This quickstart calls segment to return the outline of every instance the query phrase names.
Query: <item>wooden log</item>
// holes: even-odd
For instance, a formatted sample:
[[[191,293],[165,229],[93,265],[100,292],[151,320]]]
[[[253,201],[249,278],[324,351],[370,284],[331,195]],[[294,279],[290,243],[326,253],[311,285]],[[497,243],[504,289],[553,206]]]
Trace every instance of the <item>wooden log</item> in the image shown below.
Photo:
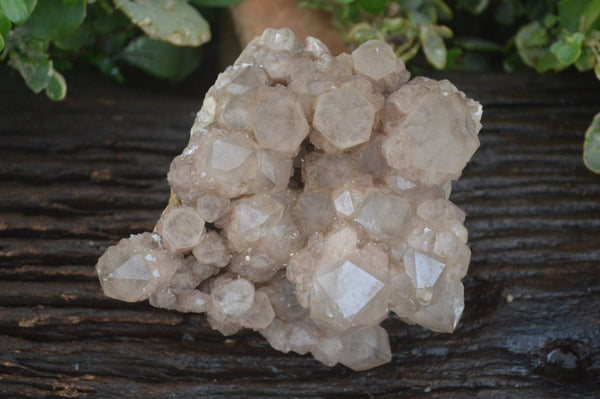
[[[93,265],[105,248],[132,233],[150,229],[170,197],[165,178],[170,160],[184,148],[195,112],[200,107],[203,93],[160,92],[109,85],[87,71],[70,75],[68,100],[57,104],[30,93],[13,71],[2,69],[0,75],[0,294],[0,397],[59,398],[315,397],[454,398],[484,397],[587,398],[600,396],[600,178],[586,170],[581,161],[582,133],[600,107],[600,85],[589,76],[576,75],[548,76],[490,74],[449,76],[461,90],[485,104],[481,147],[454,188],[452,198],[466,213],[473,259],[465,284],[466,308],[455,334],[440,334],[404,324],[392,315],[383,323],[390,333],[393,355],[392,363],[359,374],[341,366],[327,368],[308,356],[278,353],[251,330],[227,338],[211,330],[203,316],[156,310],[146,303],[128,304],[103,297]]]
[[[301,41],[310,36],[318,38],[325,43],[334,56],[347,50],[341,34],[331,23],[332,16],[328,13],[299,6],[297,0],[247,0],[229,8],[238,39],[243,49],[254,38],[261,35],[266,28],[290,28],[295,34],[296,40]]]

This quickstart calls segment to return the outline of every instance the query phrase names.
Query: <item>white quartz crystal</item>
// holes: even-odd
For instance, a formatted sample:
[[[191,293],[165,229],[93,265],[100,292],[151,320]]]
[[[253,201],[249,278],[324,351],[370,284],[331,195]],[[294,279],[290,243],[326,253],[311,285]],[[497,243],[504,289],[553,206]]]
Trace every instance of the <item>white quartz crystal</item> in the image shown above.
[[[346,82],[321,94],[315,98],[315,109],[313,123],[315,128],[325,139],[328,145],[319,144],[327,152],[338,152],[369,141],[376,119],[376,114],[383,102],[383,97],[372,93],[372,85],[366,80],[358,79]]]
[[[205,222],[193,208],[189,207],[170,207],[164,213],[156,227],[156,231],[162,238],[162,242],[171,252],[184,251],[190,250],[200,243],[204,229]]]
[[[352,54],[353,65],[356,73],[363,75],[371,79],[378,89],[388,91],[396,90],[400,85],[408,81],[410,75],[406,69],[403,61],[396,56],[391,46],[379,40],[369,40],[355,50]]]
[[[296,95],[282,86],[278,86],[273,88],[264,88],[258,92],[257,101],[257,106],[252,115],[252,124],[254,135],[258,144],[262,147],[268,149],[291,155],[296,155],[304,138],[308,135],[309,130],[309,126]]]
[[[309,353],[329,367],[339,363],[355,370],[364,370],[390,362],[392,356],[387,331],[378,325],[393,311],[403,320],[439,332],[454,332],[464,307],[462,278],[466,275],[470,258],[463,212],[448,200],[452,180],[456,180],[477,148],[482,108],[449,82],[419,77],[412,79],[389,45],[370,39],[349,55],[332,56],[324,44],[313,37],[297,44],[291,31],[269,29],[248,45],[236,62],[221,74],[207,94],[193,126],[188,146],[173,161],[167,178],[174,194],[152,233],[136,234],[107,249],[96,265],[105,295],[128,302],[147,300],[154,306],[183,312],[206,313],[209,324],[227,336],[247,327],[259,331],[276,350]]]

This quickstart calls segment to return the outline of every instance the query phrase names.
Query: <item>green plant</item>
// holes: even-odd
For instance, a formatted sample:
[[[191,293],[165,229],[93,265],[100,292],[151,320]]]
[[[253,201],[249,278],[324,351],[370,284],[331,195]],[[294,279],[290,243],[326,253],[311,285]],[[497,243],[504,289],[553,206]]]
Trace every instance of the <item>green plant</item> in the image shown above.
[[[455,69],[473,71],[482,69],[482,59],[476,55],[480,52],[502,53],[503,47],[493,41],[481,38],[463,37],[455,38],[453,30],[449,26],[453,19],[455,13],[452,6],[443,0],[301,0],[300,5],[332,12],[334,23],[342,32],[346,40],[352,47],[371,39],[384,40],[391,44],[399,57],[406,61],[422,55],[427,63],[436,69],[441,70]],[[472,4],[475,10],[482,5]],[[419,64],[412,63],[411,67],[416,68]]]
[[[573,66],[581,72],[593,71],[600,80],[600,0],[458,0],[445,2],[441,0],[300,0],[301,5],[332,12],[334,24],[342,31],[347,42],[353,46],[371,39],[385,40],[393,46],[397,55],[406,61],[422,55],[428,64],[439,70],[480,70],[493,67],[494,61],[503,59],[502,65],[507,72],[529,67],[540,73],[551,71],[558,72]],[[600,112],[587,130],[584,145],[584,162],[590,170],[600,174]],[[410,66],[414,69],[424,66],[417,62]]]
[[[444,40],[452,36],[452,31],[446,26],[438,23],[438,21],[449,21],[452,17],[452,12],[449,6],[442,0],[428,0],[420,1],[402,0],[398,1],[378,0],[305,0],[300,3],[308,7],[325,10],[333,13],[336,25],[341,28],[347,42],[359,44],[367,40],[376,39],[383,40],[393,45],[396,54],[401,58],[406,61],[412,58],[422,49],[429,63],[439,70],[445,68],[448,59],[448,55]]]
[[[197,68],[202,59],[201,45],[211,38],[209,25],[199,12],[197,7],[221,7],[236,3],[242,0],[192,0],[190,4],[184,0],[0,0],[0,61],[7,59],[9,65],[19,71],[28,86],[36,93],[43,91],[53,100],[63,100],[67,91],[65,79],[59,70],[68,70],[74,59],[83,58],[116,81],[121,82],[125,79],[118,64],[124,61],[157,77],[177,82]]]
[[[600,0],[561,0],[554,3],[541,20],[535,20],[521,27],[516,34],[515,43],[518,53],[525,64],[541,73],[549,71],[562,71],[574,65],[580,72],[593,70],[596,76],[600,81]],[[584,142],[583,159],[586,166],[595,173],[600,173],[600,113],[598,113],[587,130]]]

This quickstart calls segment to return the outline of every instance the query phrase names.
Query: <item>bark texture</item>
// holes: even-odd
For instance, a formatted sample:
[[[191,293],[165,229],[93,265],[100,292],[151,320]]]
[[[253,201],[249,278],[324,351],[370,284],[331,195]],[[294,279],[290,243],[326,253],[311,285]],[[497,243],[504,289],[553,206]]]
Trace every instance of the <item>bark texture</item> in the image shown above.
[[[459,75],[449,76],[461,90],[484,104],[482,145],[455,186],[452,198],[466,213],[473,258],[465,283],[466,309],[454,335],[438,334],[390,318],[383,323],[390,333],[393,355],[392,363],[360,374],[340,366],[328,368],[309,357],[273,351],[259,335],[250,331],[226,338],[209,328],[203,316],[156,310],[146,303],[128,304],[103,298],[94,268],[95,261],[107,246],[132,233],[151,229],[170,196],[165,176],[171,159],[184,148],[195,113],[201,105],[203,94],[155,93],[98,82],[98,76],[86,73],[70,76],[68,100],[57,104],[30,93],[17,75],[3,68],[0,79],[0,397],[59,398],[319,397],[450,398],[588,398],[600,396],[600,178],[586,170],[581,161],[582,136],[594,113],[600,111],[600,86],[591,76]]]

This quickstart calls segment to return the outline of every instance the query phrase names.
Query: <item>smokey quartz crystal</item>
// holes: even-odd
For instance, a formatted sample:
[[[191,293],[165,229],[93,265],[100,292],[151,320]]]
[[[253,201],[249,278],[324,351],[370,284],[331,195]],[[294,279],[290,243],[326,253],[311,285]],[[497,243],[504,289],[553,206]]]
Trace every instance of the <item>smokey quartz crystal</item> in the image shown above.
[[[209,324],[227,336],[247,327],[260,332],[277,351],[309,353],[328,366],[340,363],[355,370],[365,370],[391,361],[391,354],[387,331],[378,325],[393,311],[404,321],[439,332],[454,332],[464,307],[462,279],[466,274],[470,258],[463,212],[448,200],[452,184],[478,147],[482,107],[448,82],[419,77],[410,80],[403,63],[385,42],[370,40],[351,53],[332,57],[325,45],[313,37],[297,43],[290,29],[268,30],[248,45],[233,66],[228,67],[209,90],[194,123],[188,146],[173,160],[168,175],[173,197],[152,232],[132,236],[107,249],[96,266],[105,295],[128,302],[148,300],[153,306],[185,312],[206,313]]]

